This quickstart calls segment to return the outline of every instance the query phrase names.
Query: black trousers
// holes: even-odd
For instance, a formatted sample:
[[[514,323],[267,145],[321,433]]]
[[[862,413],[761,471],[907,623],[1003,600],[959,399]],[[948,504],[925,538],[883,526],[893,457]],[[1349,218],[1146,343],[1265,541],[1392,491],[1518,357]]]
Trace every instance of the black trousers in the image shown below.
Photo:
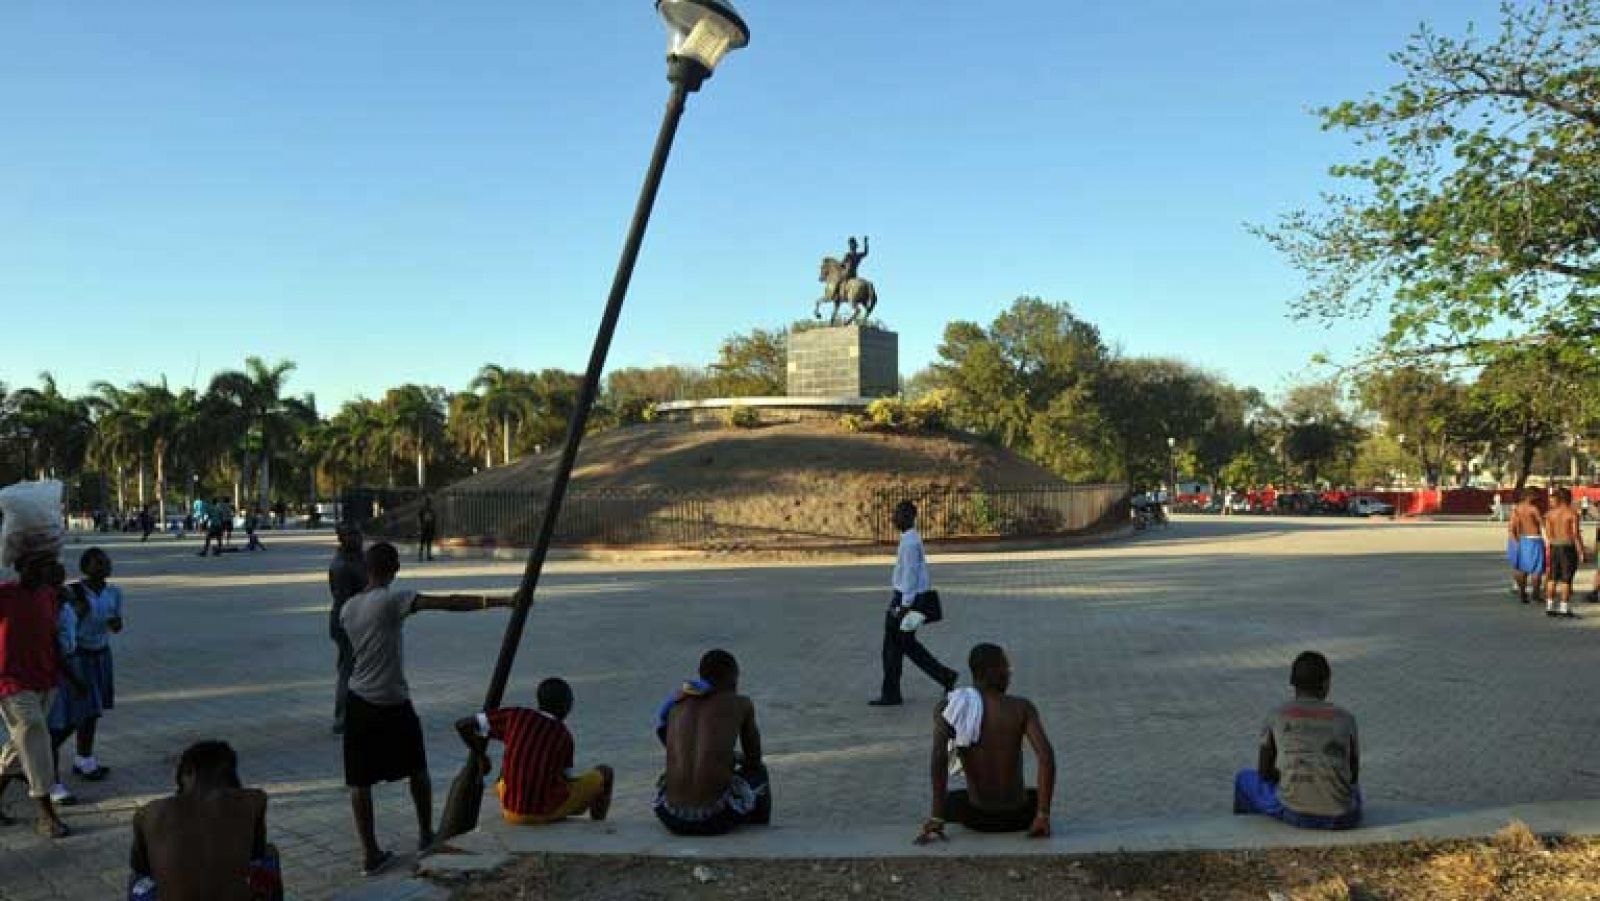
[[[915,632],[907,632],[900,629],[901,618],[892,609],[886,613],[882,651],[883,680],[880,698],[891,701],[902,700],[900,685],[904,659],[908,658],[931,679],[943,687],[952,682],[958,674],[940,663],[919,641]]]
[[[418,561],[433,560],[433,546],[435,539],[435,534],[433,530],[424,530],[420,533],[418,545]]]
[[[334,720],[337,727],[344,728],[348,688],[348,683],[353,670],[353,645],[342,628],[337,628],[331,631],[331,636],[337,647],[336,672],[336,690],[334,712]]]

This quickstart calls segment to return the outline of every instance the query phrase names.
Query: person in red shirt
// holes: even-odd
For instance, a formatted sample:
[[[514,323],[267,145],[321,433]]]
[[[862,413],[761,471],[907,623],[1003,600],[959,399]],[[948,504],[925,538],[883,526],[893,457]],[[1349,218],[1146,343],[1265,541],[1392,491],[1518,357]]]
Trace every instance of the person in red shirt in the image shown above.
[[[51,742],[47,716],[63,668],[57,638],[59,589],[64,573],[53,552],[31,552],[14,562],[19,579],[0,584],[0,720],[4,723],[10,738],[0,750],[0,805],[11,782],[25,781],[37,807],[36,831],[49,838],[62,838],[69,832],[57,814],[49,794],[54,779]]]
[[[551,823],[587,812],[595,820],[605,820],[612,797],[614,773],[610,766],[600,765],[580,773],[573,772],[575,742],[564,722],[573,707],[574,695],[568,683],[556,677],[541,681],[536,692],[538,708],[505,707],[460,720],[456,728],[469,747],[486,758],[489,739],[501,741],[505,746],[500,777],[496,786],[504,819],[512,824],[531,825]]]

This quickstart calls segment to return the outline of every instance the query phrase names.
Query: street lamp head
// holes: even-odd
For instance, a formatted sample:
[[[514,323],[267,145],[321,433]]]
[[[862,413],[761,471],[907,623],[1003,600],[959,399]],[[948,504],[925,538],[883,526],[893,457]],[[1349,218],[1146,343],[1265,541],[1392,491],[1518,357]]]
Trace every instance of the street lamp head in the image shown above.
[[[1167,444],[1170,449],[1175,447],[1176,440],[1175,437],[1169,436],[1167,439]]]
[[[709,77],[728,51],[748,46],[750,35],[748,27],[729,0],[656,0],[656,7],[669,33],[668,59],[670,80],[683,83],[690,90],[696,90],[704,79]]]

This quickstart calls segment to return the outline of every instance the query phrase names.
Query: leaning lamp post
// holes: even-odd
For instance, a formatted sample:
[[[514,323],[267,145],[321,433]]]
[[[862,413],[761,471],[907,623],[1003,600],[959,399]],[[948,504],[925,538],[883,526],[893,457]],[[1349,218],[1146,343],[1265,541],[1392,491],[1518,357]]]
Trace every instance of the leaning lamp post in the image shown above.
[[[569,420],[562,452],[552,480],[548,497],[534,545],[524,571],[484,703],[485,710],[500,706],[543,568],[591,409],[596,399],[609,350],[681,116],[689,94],[698,90],[730,51],[748,45],[749,28],[728,0],[656,0],[656,9],[668,29],[667,77],[672,86],[662,123],[595,340],[579,395]]]

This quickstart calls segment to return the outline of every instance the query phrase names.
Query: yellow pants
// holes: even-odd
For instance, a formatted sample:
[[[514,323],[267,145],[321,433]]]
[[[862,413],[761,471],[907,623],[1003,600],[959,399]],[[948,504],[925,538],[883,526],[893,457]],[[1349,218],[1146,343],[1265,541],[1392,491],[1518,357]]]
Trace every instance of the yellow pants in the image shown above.
[[[502,816],[507,822],[518,825],[534,825],[547,824],[585,813],[605,792],[605,776],[599,769],[592,769],[578,774],[568,781],[569,795],[565,803],[552,813],[541,815],[516,814],[504,808],[505,782],[497,781],[496,792],[502,803]]]

